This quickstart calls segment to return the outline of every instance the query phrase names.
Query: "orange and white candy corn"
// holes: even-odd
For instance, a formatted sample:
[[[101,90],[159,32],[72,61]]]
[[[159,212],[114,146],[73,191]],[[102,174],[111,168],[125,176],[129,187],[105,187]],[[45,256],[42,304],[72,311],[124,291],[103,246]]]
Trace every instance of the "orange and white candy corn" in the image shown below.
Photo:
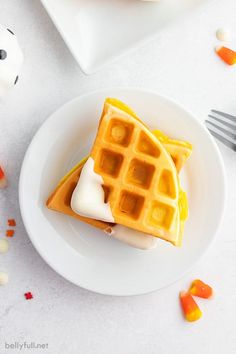
[[[192,295],[203,298],[207,299],[211,297],[212,297],[213,293],[213,289],[211,287],[200,280],[198,279],[197,279],[193,281],[190,287],[189,291]]]
[[[179,297],[180,297],[180,301],[183,312],[184,315],[186,320],[190,322],[196,321],[200,319],[202,315],[202,313],[200,309],[190,293],[185,291],[181,291]]]
[[[233,65],[236,64],[236,52],[226,47],[222,46],[216,48],[216,52],[221,59],[227,64],[229,65]]]

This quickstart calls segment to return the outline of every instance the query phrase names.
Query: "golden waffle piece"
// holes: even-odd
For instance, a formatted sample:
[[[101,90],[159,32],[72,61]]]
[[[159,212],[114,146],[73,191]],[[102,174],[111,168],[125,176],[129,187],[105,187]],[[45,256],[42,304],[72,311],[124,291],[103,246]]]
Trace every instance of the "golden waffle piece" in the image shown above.
[[[78,181],[84,163],[87,159],[84,159],[76,166],[63,178],[47,201],[47,207],[54,210],[74,217],[95,227],[105,230],[109,230],[113,224],[80,216],[73,211],[70,206],[71,195]],[[186,160],[190,155],[192,148],[189,143],[171,139],[166,136],[159,131],[155,131],[154,134],[161,142],[172,157],[178,171],[182,168]],[[186,194],[180,189],[179,200],[179,210],[176,209],[175,219],[173,215],[173,224],[172,228],[176,233],[174,242],[172,237],[169,241],[179,246],[181,242],[184,224],[188,214],[188,208]],[[106,101],[103,113],[103,116],[107,114],[108,109],[112,111],[118,109],[119,113],[126,113],[137,120],[138,119],[131,109],[115,99],[110,99]],[[121,128],[115,124],[115,133],[118,138],[118,145],[127,147],[127,142],[132,142],[129,131],[126,127],[131,127],[125,125],[125,129]],[[174,214],[175,208],[168,207],[163,202],[164,208],[158,210],[163,210],[159,215],[156,211],[154,226],[160,219],[162,224],[168,223],[171,217],[170,211]],[[155,143],[148,144],[149,139],[143,139],[139,146],[141,149],[141,155],[145,156],[145,161],[148,154],[145,152],[151,151],[152,155],[157,154],[158,148]],[[150,177],[145,177],[145,167],[143,170],[142,166],[146,167],[145,163],[139,165],[138,171],[135,167],[137,166],[137,161],[132,165],[134,170],[136,170],[135,175],[137,174],[137,179],[147,186],[150,182]],[[123,202],[132,214],[138,213],[139,209],[131,208],[135,206],[135,192],[131,193],[132,198],[124,198],[127,194],[123,195]],[[169,178],[165,175],[161,178],[160,183],[161,193],[171,193],[171,189],[169,186],[166,191],[166,184],[162,181]],[[111,196],[112,187],[105,187],[106,197]],[[157,235],[166,239],[165,232]],[[113,167],[106,167],[111,170],[115,167],[113,161]],[[128,139],[126,133],[124,136],[124,129],[128,134]],[[141,192],[141,201],[144,195]],[[117,142],[112,144],[117,147]],[[157,156],[151,156],[151,160]],[[140,188],[144,191],[148,188]],[[132,179],[132,173],[130,178]],[[137,189],[137,185],[134,187]],[[131,187],[129,183],[129,188]]]
[[[167,151],[159,141],[141,121],[112,104],[113,102],[108,99],[105,103],[97,134],[90,156],[95,162],[94,169],[95,173],[101,175],[103,179],[105,188],[107,192],[112,214],[116,223],[135,229],[139,231],[159,237],[174,244],[178,244],[178,238],[180,230],[180,219],[178,203],[179,199],[179,184],[177,172],[174,163]]]
[[[192,152],[192,145],[189,143],[185,141],[178,140],[169,138],[169,137],[164,134],[159,130],[154,130],[152,132],[164,146],[171,156],[173,160],[176,167],[178,173],[179,173],[186,162],[187,160],[190,156]]]

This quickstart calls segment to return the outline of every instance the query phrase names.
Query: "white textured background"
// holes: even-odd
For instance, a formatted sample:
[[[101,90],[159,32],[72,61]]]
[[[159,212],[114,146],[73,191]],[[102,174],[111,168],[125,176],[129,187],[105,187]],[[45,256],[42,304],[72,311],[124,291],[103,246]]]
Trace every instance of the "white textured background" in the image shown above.
[[[168,288],[148,295],[129,298],[117,298],[98,295],[76,287],[62,278],[49,268],[35,251],[25,231],[20,215],[17,192],[21,163],[28,145],[40,125],[54,110],[73,97],[92,90],[112,86],[136,86],[154,89],[177,100],[203,120],[211,108],[216,108],[236,114],[236,69],[225,66],[215,55],[213,49],[216,43],[214,32],[218,27],[227,25],[233,32],[232,44],[236,49],[236,0],[212,1],[186,19],[171,26],[157,36],[155,40],[92,76],[87,77],[81,72],[41,4],[39,0],[0,0],[0,22],[13,30],[18,36],[25,53],[25,64],[17,86],[0,105],[0,159],[9,174],[10,188],[0,192],[0,237],[4,237],[7,217],[15,217],[17,221],[17,233],[10,241],[10,252],[0,256],[0,270],[6,271],[10,278],[9,285],[0,288],[0,353],[15,353],[17,350],[4,350],[4,343],[28,342],[48,343],[49,350],[28,350],[23,352],[59,354],[69,353],[94,354],[236,354],[236,206],[236,154],[220,145],[225,162],[228,181],[229,194],[226,213],[222,227],[214,244],[198,265],[183,279]],[[204,315],[201,321],[190,325],[182,320],[178,302],[178,292],[196,277],[204,279],[214,286],[217,296],[211,301],[199,301]],[[36,298],[27,302],[22,295],[27,291],[32,291]]]

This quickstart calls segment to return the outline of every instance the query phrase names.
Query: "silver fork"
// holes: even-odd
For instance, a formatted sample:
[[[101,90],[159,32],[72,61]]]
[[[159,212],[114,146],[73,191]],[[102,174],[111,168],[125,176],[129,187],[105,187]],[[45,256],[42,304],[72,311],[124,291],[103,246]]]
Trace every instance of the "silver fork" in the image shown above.
[[[231,149],[236,152],[236,116],[231,115],[220,111],[215,110],[211,110],[211,113],[207,116],[211,119],[206,120],[208,130],[209,130],[212,135],[224,144]],[[224,127],[219,126],[219,123],[225,127],[228,129],[222,128]],[[212,130],[212,127],[214,127],[214,130]],[[233,122],[234,124],[230,123]]]

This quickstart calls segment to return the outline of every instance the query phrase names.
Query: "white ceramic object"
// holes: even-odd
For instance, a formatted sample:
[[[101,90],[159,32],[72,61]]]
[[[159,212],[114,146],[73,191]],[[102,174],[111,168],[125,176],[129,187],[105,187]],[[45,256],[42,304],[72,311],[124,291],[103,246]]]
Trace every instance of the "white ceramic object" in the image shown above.
[[[145,293],[161,288],[175,281],[194,265],[206,250],[212,241],[222,218],[225,202],[225,178],[222,160],[215,142],[203,125],[183,108],[168,99],[148,91],[133,89],[107,89],[77,98],[64,106],[46,120],[33,139],[24,159],[20,178],[19,193],[22,217],[29,235],[35,247],[48,264],[57,272],[75,284],[99,293],[117,295],[133,295]],[[71,217],[49,210],[45,206],[46,200],[60,179],[84,156],[88,153],[95,135],[104,100],[107,96],[116,97],[126,102],[132,107],[151,129],[158,128],[173,137],[189,140],[195,148],[181,175],[181,181],[188,193],[190,214],[186,227],[182,247],[177,248],[166,242],[160,240],[156,249],[145,251],[134,249]]]
[[[45,0],[41,0],[60,33],[83,71],[88,74],[95,72],[106,63],[125,53],[135,48],[154,35],[166,25],[197,7],[198,5],[206,2],[206,0],[162,0],[158,2],[145,2],[137,0]]]

